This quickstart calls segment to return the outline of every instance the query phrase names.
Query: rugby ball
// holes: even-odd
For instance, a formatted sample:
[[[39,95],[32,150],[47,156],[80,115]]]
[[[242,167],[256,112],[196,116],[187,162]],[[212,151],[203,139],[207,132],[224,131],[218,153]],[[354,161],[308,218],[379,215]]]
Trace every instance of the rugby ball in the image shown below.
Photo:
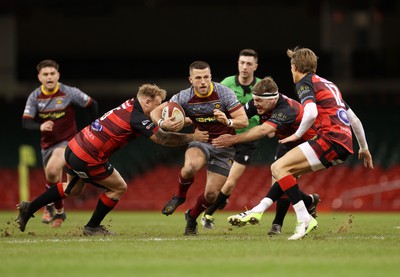
[[[174,102],[168,102],[168,104],[163,108],[162,113],[162,119],[164,120],[170,117],[176,116],[175,117],[174,121],[179,121],[180,123],[178,130],[178,131],[182,129],[184,125],[185,119],[185,113],[183,109],[178,103]]]

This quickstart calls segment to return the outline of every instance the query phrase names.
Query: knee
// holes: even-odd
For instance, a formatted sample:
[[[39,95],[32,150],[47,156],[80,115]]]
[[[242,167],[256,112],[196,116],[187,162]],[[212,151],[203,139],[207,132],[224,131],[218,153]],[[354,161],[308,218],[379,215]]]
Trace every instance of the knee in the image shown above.
[[[232,192],[236,185],[236,181],[233,181],[228,179],[225,184],[224,183],[223,189],[225,192],[230,194]]]
[[[183,178],[189,178],[194,176],[196,172],[196,168],[194,164],[191,162],[187,162],[189,163],[185,163],[184,168],[183,166],[182,171],[181,173]]]
[[[209,192],[205,192],[205,198],[208,203],[213,203],[215,202],[217,197],[217,193],[215,192],[211,192],[211,191]]]
[[[120,196],[122,196],[127,190],[127,184],[125,183],[121,184],[116,190],[117,194]]]
[[[50,167],[46,169],[46,177],[47,181],[54,183],[59,181],[60,176],[61,172],[55,168]]]
[[[274,179],[277,180],[279,179],[279,168],[277,164],[277,162],[274,162],[271,166],[270,168],[271,170],[272,177],[276,178]]]

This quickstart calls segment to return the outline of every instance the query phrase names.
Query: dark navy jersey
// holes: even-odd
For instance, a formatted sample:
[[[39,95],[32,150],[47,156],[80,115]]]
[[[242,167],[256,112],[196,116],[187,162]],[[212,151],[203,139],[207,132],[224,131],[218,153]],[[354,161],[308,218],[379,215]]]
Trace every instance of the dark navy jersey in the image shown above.
[[[277,103],[274,109],[270,112],[260,115],[260,124],[269,124],[277,130],[275,135],[280,139],[286,138],[296,132],[300,124],[302,118],[303,112],[303,106],[298,102],[280,93]],[[245,110],[248,117],[250,117],[255,114],[258,114],[256,108],[254,104],[254,100],[252,98],[245,106]],[[294,142],[296,145],[300,143],[308,140],[314,137],[317,134],[313,125],[303,136],[301,140]]]

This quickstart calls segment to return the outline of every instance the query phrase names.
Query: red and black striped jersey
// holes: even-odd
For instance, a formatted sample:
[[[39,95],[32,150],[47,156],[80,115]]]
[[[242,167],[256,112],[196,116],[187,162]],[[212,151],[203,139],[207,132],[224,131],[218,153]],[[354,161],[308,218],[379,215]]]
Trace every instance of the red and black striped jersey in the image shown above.
[[[170,101],[179,103],[185,111],[185,115],[191,119],[193,123],[193,127],[203,131],[209,131],[209,143],[213,139],[223,134],[235,134],[235,130],[219,122],[215,117],[213,113],[213,109],[218,109],[225,113],[229,119],[230,117],[230,113],[240,109],[242,106],[238,100],[233,90],[229,89],[229,88],[218,83],[212,82],[209,95],[204,97],[196,94],[193,87],[181,91],[173,96]]]
[[[313,102],[317,105],[318,114],[314,124],[316,127],[319,134],[341,145],[351,153],[353,153],[352,133],[350,124],[347,113],[348,106],[346,104],[343,100],[341,92],[335,84],[330,81],[320,77],[315,74],[309,73],[296,84],[296,90],[301,103],[304,107],[309,102]]]
[[[59,83],[55,93],[46,93],[42,88],[42,86],[35,89],[29,96],[22,117],[25,118],[35,119],[41,123],[50,120],[54,122],[53,131],[49,132],[41,132],[41,146],[44,150],[62,141],[71,140],[77,132],[77,128],[75,120],[75,114],[73,106],[87,107],[92,102],[92,98],[77,88],[68,86],[61,83]]]
[[[75,155],[86,162],[96,164],[105,162],[111,155],[111,154],[142,134],[147,137],[151,137],[159,128],[143,112],[143,110],[138,100],[132,98],[126,101],[116,108],[108,112],[78,133],[69,143],[68,145]]]
[[[259,114],[260,120],[260,124],[269,124],[276,129],[276,136],[280,139],[286,138],[296,132],[301,122],[304,110],[303,106],[298,102],[280,93],[279,92],[279,97],[275,107],[272,111],[264,114]],[[316,136],[316,130],[315,126],[311,126],[299,141],[291,142],[287,143],[288,146],[295,146]],[[254,100],[252,99],[245,105],[245,109],[248,119],[257,114],[257,110],[254,104]]]

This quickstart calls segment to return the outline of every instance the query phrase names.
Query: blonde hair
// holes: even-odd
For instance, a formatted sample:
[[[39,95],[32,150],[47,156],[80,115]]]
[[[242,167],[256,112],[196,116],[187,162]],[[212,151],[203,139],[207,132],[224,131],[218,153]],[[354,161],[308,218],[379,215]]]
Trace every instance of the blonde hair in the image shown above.
[[[293,50],[289,49],[287,51],[287,55],[290,59],[292,65],[295,65],[298,72],[303,73],[316,73],[317,67],[317,62],[318,58],[315,53],[311,50],[307,48],[302,48],[297,46]]]
[[[154,84],[144,84],[140,86],[137,95],[137,97],[145,96],[149,97],[153,99],[157,96],[160,96],[162,100],[165,100],[167,94],[166,90],[162,89],[161,88]]]

